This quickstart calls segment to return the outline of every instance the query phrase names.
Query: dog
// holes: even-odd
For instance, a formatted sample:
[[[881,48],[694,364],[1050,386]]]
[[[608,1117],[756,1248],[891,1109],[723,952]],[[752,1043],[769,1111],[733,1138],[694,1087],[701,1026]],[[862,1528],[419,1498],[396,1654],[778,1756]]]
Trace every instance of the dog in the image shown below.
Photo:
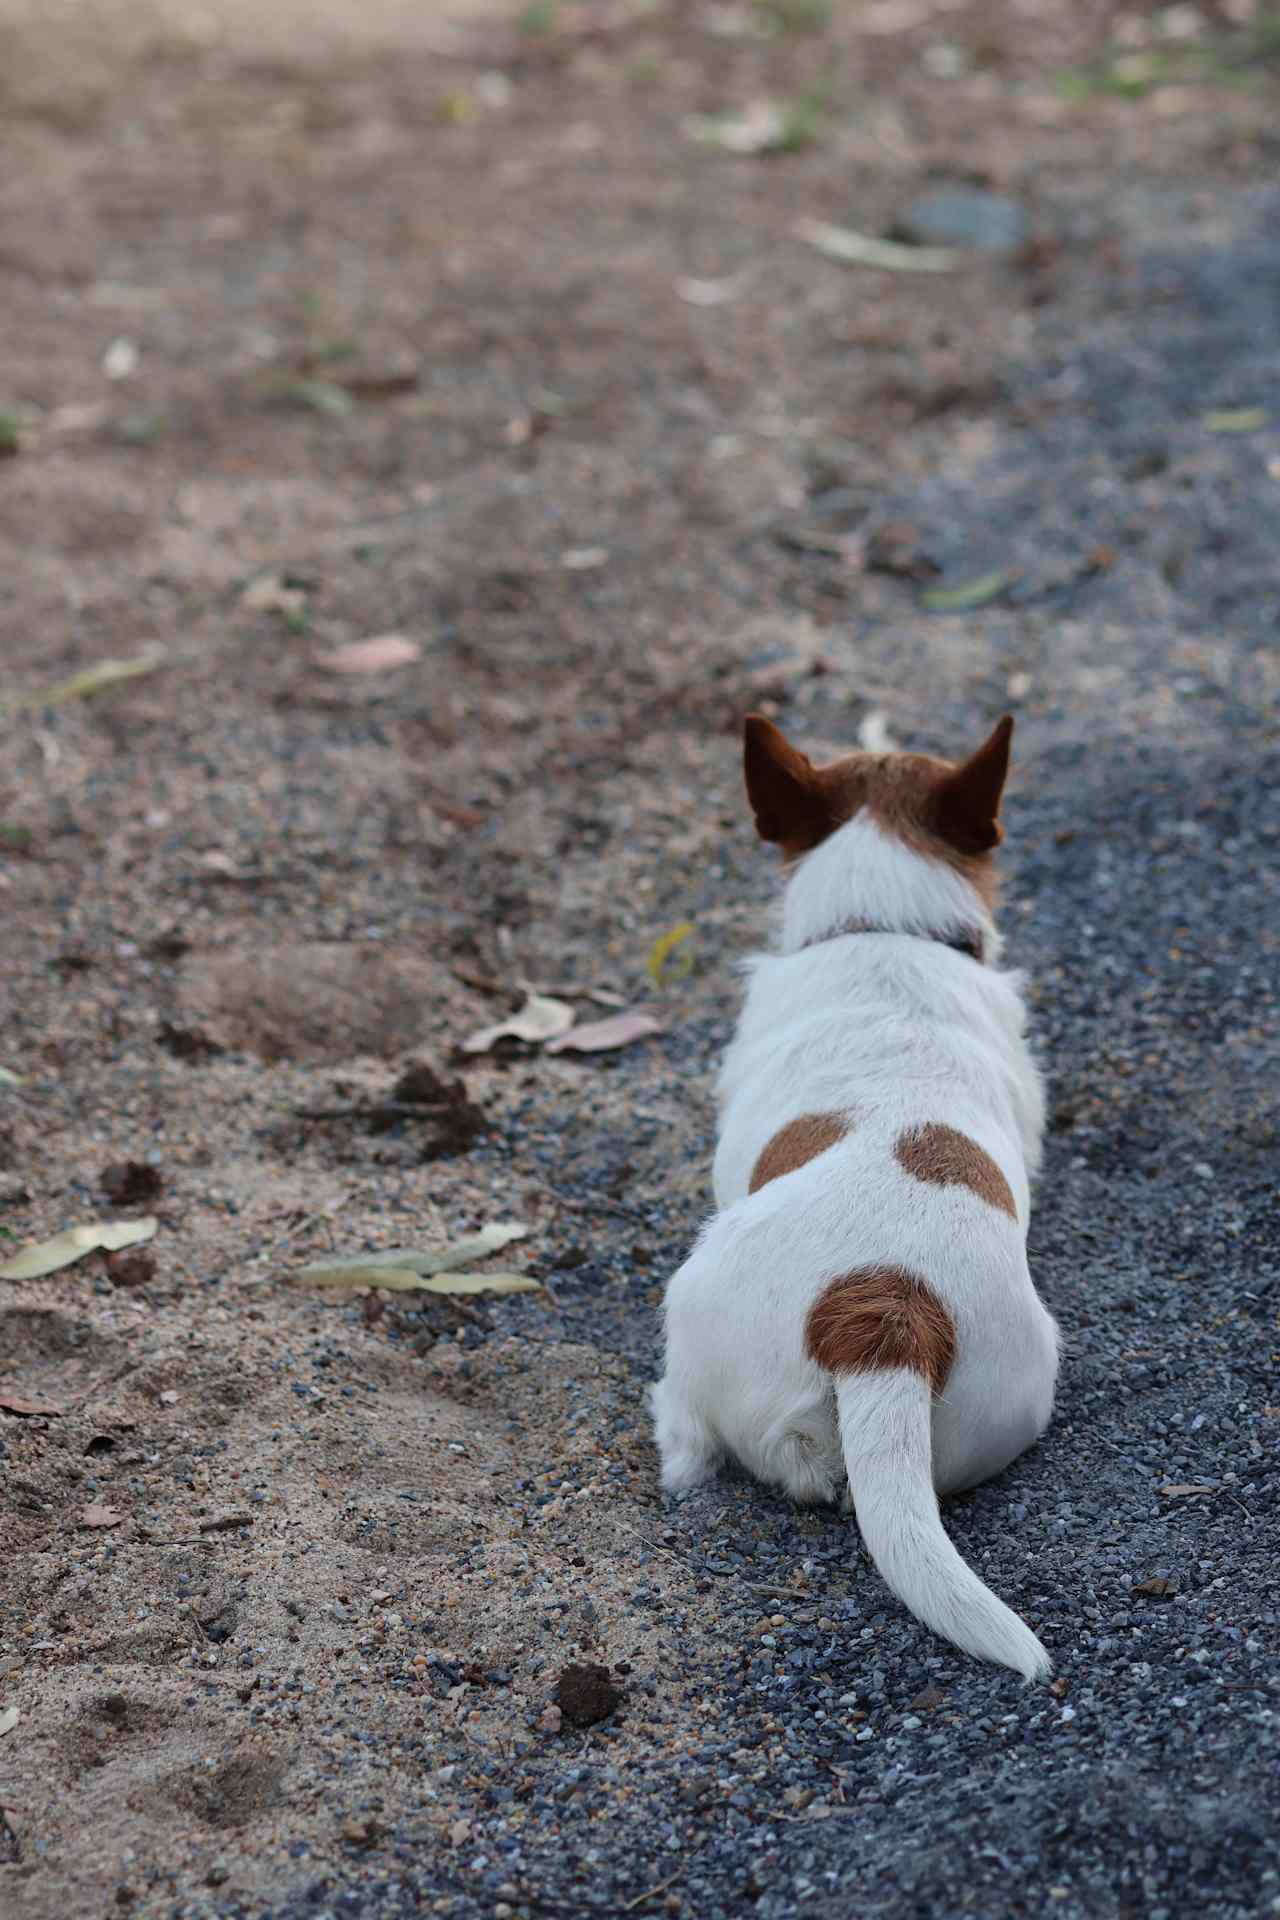
[[[1052,1410],[1059,1358],[1058,1328],[1036,1293],[1025,1256],[1030,1190],[1040,1162],[1045,1107],[1041,1077],[1027,1047],[1020,975],[999,969],[995,859],[1014,721],[1008,715],[962,764],[917,754],[856,752],[817,767],[764,716],[745,720],[744,777],[758,835],[782,849],[786,874],[776,951],[746,960],[746,1000],[718,1082],[720,1125],[712,1179],[717,1210],[666,1290],[666,1370],[651,1394],[664,1488],[696,1487],[728,1456],[800,1501],[851,1503],[869,1553],[886,1584],[926,1626],[969,1653],[1038,1679],[1051,1669],[1048,1653],[1027,1625],[974,1575],[943,1530],[936,1495],[971,1487],[1002,1470],[1042,1434]]]

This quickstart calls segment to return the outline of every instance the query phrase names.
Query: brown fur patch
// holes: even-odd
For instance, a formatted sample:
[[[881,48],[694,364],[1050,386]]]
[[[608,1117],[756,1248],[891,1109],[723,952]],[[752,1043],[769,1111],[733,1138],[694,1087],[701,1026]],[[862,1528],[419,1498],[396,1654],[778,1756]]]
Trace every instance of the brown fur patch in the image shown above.
[[[757,1159],[749,1183],[749,1192],[753,1193],[768,1182],[796,1169],[837,1143],[848,1132],[856,1117],[852,1113],[832,1113],[802,1115],[790,1122],[772,1136]]]
[[[967,1187],[981,1199],[1016,1219],[1016,1206],[1008,1182],[992,1156],[965,1134],[947,1125],[930,1123],[901,1132],[895,1142],[894,1155],[904,1170],[921,1181],[945,1186],[960,1185]]]
[[[955,1359],[956,1335],[950,1312],[922,1279],[903,1268],[877,1265],[856,1270],[832,1280],[814,1302],[806,1321],[805,1348],[812,1359],[825,1370],[838,1374],[905,1368],[918,1372],[928,1381],[934,1393],[941,1393]]]

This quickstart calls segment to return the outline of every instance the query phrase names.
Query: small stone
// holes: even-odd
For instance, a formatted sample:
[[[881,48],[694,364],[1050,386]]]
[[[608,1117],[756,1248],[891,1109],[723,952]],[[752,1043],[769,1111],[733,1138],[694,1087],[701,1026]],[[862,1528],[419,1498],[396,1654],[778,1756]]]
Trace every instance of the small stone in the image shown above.
[[[347,1844],[360,1847],[367,1847],[375,1842],[382,1830],[380,1823],[371,1817],[349,1819],[343,1823],[341,1830],[342,1838]]]
[[[560,1707],[554,1704],[549,1704],[543,1711],[539,1717],[537,1723],[539,1730],[552,1734],[560,1733],[562,1725],[562,1715]]]
[[[1008,254],[1016,252],[1029,237],[1029,221],[1025,211],[1010,199],[978,189],[947,186],[925,195],[913,203],[893,225],[893,237],[914,245],[965,248],[981,252]]]
[[[100,1174],[100,1186],[106,1198],[114,1204],[121,1206],[133,1206],[146,1203],[160,1194],[163,1188],[163,1178],[157,1167],[146,1162],[128,1161],[109,1165]]]

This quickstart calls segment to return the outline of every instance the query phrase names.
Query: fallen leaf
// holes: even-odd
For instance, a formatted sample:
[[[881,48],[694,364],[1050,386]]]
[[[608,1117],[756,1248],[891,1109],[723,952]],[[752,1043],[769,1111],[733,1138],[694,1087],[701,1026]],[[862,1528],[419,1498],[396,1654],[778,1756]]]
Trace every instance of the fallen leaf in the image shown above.
[[[954,249],[910,246],[869,236],[853,230],[809,219],[801,219],[794,227],[797,237],[828,257],[843,264],[863,266],[881,271],[935,273],[952,271],[965,263],[966,257]]]
[[[980,576],[951,588],[937,588],[926,591],[922,596],[922,603],[927,609],[935,611],[961,611],[979,607],[999,598],[1010,584],[1010,576],[1004,572],[997,571]]]
[[[259,612],[275,612],[288,616],[297,616],[305,611],[307,602],[306,591],[301,587],[289,585],[283,576],[268,573],[251,583],[240,595],[240,605],[248,611]]]
[[[401,634],[386,634],[346,644],[329,653],[316,657],[315,664],[327,671],[344,674],[359,674],[385,671],[412,663],[420,657],[421,649],[418,643]]]
[[[944,1704],[948,1696],[938,1687],[930,1685],[926,1687],[911,1700],[910,1707],[912,1711],[932,1711]]]
[[[473,1053],[488,1051],[501,1039],[510,1038],[532,1043],[544,1042],[567,1032],[574,1023],[574,1010],[564,1002],[531,991],[523,1006],[507,1020],[477,1031],[461,1041],[462,1052]]]
[[[568,571],[588,571],[600,569],[607,564],[609,556],[606,549],[599,547],[567,549],[561,556],[561,565]]]
[[[22,1717],[20,1709],[14,1705],[0,1712],[0,1736],[6,1735],[18,1725]]]
[[[1178,1498],[1212,1493],[1218,1491],[1215,1485],[1202,1484],[1164,1483],[1158,1490],[1166,1498]]]
[[[59,1416],[64,1409],[51,1404],[34,1401],[0,1390],[0,1410],[19,1416]]]
[[[1203,425],[1207,431],[1222,434],[1248,434],[1264,428],[1269,423],[1269,415],[1266,409],[1257,406],[1248,408],[1212,410],[1203,416]]]
[[[598,1021],[577,1026],[561,1036],[548,1042],[545,1050],[549,1053],[568,1051],[593,1052],[617,1049],[663,1031],[661,1024],[649,1014],[634,1011],[621,1013]]]
[[[27,1248],[0,1266],[0,1280],[20,1280],[39,1278],[68,1266],[91,1252],[100,1249],[113,1252],[152,1239],[157,1229],[157,1220],[152,1216],[133,1221],[110,1223],[92,1223],[76,1225],[50,1239]]]
[[[80,1525],[85,1528],[98,1529],[108,1529],[123,1523],[125,1516],[104,1502],[93,1502],[86,1506],[80,1514]]]
[[[321,1285],[383,1285],[395,1290],[409,1290],[410,1285],[420,1284],[419,1276],[431,1277],[459,1269],[529,1235],[530,1227],[518,1222],[493,1222],[478,1232],[433,1253],[399,1249],[378,1253],[357,1255],[345,1260],[312,1262],[296,1271],[293,1279]],[[395,1279],[370,1278],[376,1274],[395,1274]],[[350,1276],[358,1269],[364,1277],[355,1282]]]
[[[794,143],[794,129],[791,116],[776,103],[762,99],[751,103],[739,113],[716,117],[689,115],[684,124],[687,136],[700,143],[716,146],[724,151],[739,155],[750,155],[781,150]]]
[[[333,381],[317,378],[285,377],[271,380],[266,387],[266,397],[280,405],[332,416],[343,416],[352,412],[355,404],[351,395]]]
[[[693,970],[694,960],[692,950],[686,947],[682,953],[675,952],[696,932],[693,922],[685,921],[659,937],[652,945],[646,964],[646,973],[658,988],[686,979]]]
[[[0,712],[21,711],[56,705],[95,693],[103,688],[152,672],[164,663],[164,653],[157,648],[143,654],[127,658],[104,660],[61,681],[32,693],[0,695]]]
[[[501,1294],[540,1290],[542,1284],[531,1276],[510,1272],[478,1273],[458,1271],[432,1275],[397,1266],[353,1262],[349,1264],[328,1263],[324,1273],[309,1275],[314,1284],[344,1288],[375,1287],[394,1292],[425,1292],[438,1295]],[[294,1279],[307,1278],[301,1271]]]
[[[18,1087],[25,1084],[25,1078],[0,1065],[0,1085]]]
[[[736,297],[744,285],[744,275],[736,275],[720,279],[689,277],[678,277],[673,284],[677,297],[691,306],[707,309],[714,308],[727,303]]]
[[[1131,1589],[1133,1596],[1147,1596],[1160,1598],[1175,1597],[1179,1591],[1175,1583],[1163,1577],[1154,1577],[1134,1585]]]

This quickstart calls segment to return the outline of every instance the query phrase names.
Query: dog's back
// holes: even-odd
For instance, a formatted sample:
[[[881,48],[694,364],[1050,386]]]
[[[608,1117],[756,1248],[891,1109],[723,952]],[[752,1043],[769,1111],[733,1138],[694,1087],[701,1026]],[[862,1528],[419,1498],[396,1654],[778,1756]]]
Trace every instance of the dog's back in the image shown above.
[[[1030,1283],[1024,1248],[1031,1177],[1038,1158],[1043,1096],[1025,1044],[1018,982],[985,963],[999,948],[982,888],[903,843],[861,807],[812,848],[787,890],[781,954],[753,960],[745,1008],[721,1076],[722,1126],[713,1179],[719,1210],[667,1292],[668,1367],[654,1399],[667,1486],[695,1485],[727,1451],[760,1477],[805,1500],[834,1498],[846,1476],[865,1540],[887,1581],[923,1620],[971,1651],[1032,1674],[1048,1666],[1038,1640],[964,1565],[940,1527],[935,1492],[970,1485],[1002,1467],[1033,1440],[1049,1417],[1057,1362],[1056,1331]],[[920,929],[883,926],[891,911]]]

